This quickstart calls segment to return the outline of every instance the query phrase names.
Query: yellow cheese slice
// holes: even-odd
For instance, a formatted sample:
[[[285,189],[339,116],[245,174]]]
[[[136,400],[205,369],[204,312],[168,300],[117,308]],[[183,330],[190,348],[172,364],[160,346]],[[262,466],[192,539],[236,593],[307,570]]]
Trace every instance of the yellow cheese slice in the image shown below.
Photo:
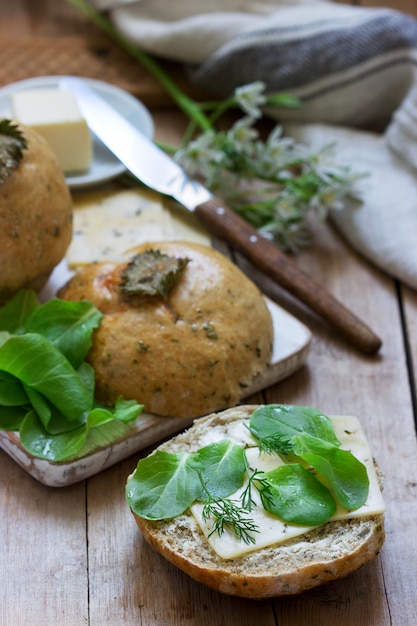
[[[109,261],[120,262],[132,255],[136,246],[145,242],[174,240],[193,241],[210,245],[210,237],[193,215],[184,209],[167,205],[159,194],[150,190],[136,189],[111,190],[74,194],[73,200],[74,210],[74,225],[72,241],[67,252],[68,266],[73,269],[79,266],[98,261]]]
[[[294,525],[283,522],[277,517],[267,512],[262,506],[258,492],[254,488],[253,497],[257,505],[249,514],[244,513],[258,526],[259,532],[253,533],[254,543],[246,543],[237,540],[231,531],[227,529],[220,535],[216,533],[211,534],[212,526],[209,520],[204,521],[202,515],[203,505],[199,503],[194,504],[191,508],[192,513],[197,521],[210,544],[217,554],[224,559],[231,559],[256,550],[274,545],[280,542],[302,535],[313,527]],[[380,489],[372,455],[364,432],[358,419],[352,416],[334,416],[332,420],[336,436],[342,444],[340,448],[349,450],[366,466],[370,483],[369,494],[366,503],[359,509],[350,512],[339,505],[332,520],[339,520],[370,516],[385,512],[385,506]],[[277,455],[260,453],[258,448],[254,446],[246,449],[247,457],[251,468],[268,472],[284,462]],[[238,500],[246,484],[241,489],[229,498]],[[242,445],[248,445],[248,438],[242,432]],[[214,432],[212,443],[219,440]],[[239,443],[236,436],[234,442]],[[240,431],[235,431],[237,437]]]

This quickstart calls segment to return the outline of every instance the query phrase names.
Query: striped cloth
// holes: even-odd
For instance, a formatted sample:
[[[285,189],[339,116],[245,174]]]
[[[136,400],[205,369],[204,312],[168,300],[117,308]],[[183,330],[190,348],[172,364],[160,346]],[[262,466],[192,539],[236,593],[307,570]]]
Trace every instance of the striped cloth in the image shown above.
[[[417,225],[417,20],[395,10],[364,7],[312,0],[273,1],[215,0],[165,0],[104,0],[113,4],[110,14],[112,21],[122,34],[145,50],[158,56],[184,63],[190,80],[218,96],[226,97],[238,86],[260,79],[266,84],[268,92],[287,92],[301,97],[303,104],[300,108],[279,112],[279,119],[287,133],[304,143],[320,145],[336,142],[336,159],[370,174],[363,184],[363,205],[358,211],[344,210],[332,213],[334,224],[353,247],[384,271],[417,289],[417,251],[414,241]],[[278,112],[269,109],[267,114],[278,117]]]

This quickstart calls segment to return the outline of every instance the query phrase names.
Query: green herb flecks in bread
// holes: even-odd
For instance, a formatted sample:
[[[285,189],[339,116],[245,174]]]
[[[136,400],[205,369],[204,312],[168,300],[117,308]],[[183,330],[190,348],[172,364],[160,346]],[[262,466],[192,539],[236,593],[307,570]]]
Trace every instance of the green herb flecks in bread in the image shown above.
[[[6,301],[21,288],[32,288],[38,290],[43,287],[52,271],[64,256],[72,237],[72,200],[64,175],[51,148],[43,138],[34,130],[3,118],[0,123],[0,302]]]
[[[59,295],[66,300],[90,300],[103,314],[101,325],[94,334],[93,343],[88,358],[96,373],[97,396],[100,401],[111,403],[119,396],[145,404],[145,411],[165,416],[180,417],[196,417],[235,405],[253,382],[264,374],[270,361],[273,341],[272,319],[264,298],[254,283],[247,278],[239,268],[223,255],[209,246],[188,242],[171,242],[146,243],[134,251],[137,261],[130,268],[140,286],[140,266],[145,266],[146,279],[136,293],[126,292],[129,263],[97,263],[80,268]],[[142,253],[146,255],[146,263],[140,263]],[[148,261],[150,255],[158,267]]]

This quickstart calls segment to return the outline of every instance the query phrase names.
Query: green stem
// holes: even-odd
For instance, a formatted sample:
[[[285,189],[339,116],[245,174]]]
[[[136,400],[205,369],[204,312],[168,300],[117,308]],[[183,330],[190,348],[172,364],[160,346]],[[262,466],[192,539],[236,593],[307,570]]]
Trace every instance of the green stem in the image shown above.
[[[222,102],[220,102],[213,112],[210,118],[210,122],[213,127],[219,118],[228,110],[234,107],[236,103],[235,102],[235,97],[231,96]]]
[[[66,0],[72,5],[78,9],[91,19],[94,23],[144,66],[161,85],[172,98],[182,111],[183,111],[204,131],[211,128],[211,124],[208,118],[204,114],[198,104],[191,99],[181,90],[176,85],[165,72],[155,59],[138,48],[133,44],[125,39],[114,27],[108,19],[98,12],[93,9],[88,3],[83,0]]]

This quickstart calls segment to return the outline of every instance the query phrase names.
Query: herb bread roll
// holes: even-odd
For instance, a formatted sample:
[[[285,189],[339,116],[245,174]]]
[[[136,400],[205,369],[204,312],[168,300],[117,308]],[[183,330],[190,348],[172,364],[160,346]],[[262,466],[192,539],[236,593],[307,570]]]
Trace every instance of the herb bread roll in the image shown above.
[[[0,120],[0,301],[6,301],[21,288],[32,288],[38,291],[43,287],[53,269],[64,257],[72,236],[72,200],[64,175],[52,150],[45,140],[33,129],[12,123],[8,120]]]
[[[187,242],[159,242],[139,246],[129,263],[96,263],[81,268],[58,295],[67,300],[90,300],[104,314],[100,326],[95,332],[88,358],[95,371],[97,399],[104,403],[113,404],[119,396],[136,400],[145,406],[145,411],[164,416],[181,417],[195,417],[235,405],[255,379],[264,374],[270,361],[273,341],[273,326],[270,313],[261,292],[230,260],[209,246]]]
[[[262,527],[258,533],[260,546],[243,544],[243,553],[233,556],[232,551],[225,556],[209,543],[211,536],[217,533],[210,525],[203,534],[204,514],[193,515],[195,505],[171,514],[170,506],[178,506],[171,496],[175,491],[175,474],[179,475],[183,493],[193,485],[192,477],[183,473],[188,461],[187,455],[204,452],[202,459],[205,466],[216,463],[213,459],[219,454],[211,447],[215,441],[221,446],[228,440],[246,448],[255,445],[249,441],[248,427],[251,417],[260,407],[246,405],[233,408],[195,420],[194,425],[183,433],[162,444],[148,457],[139,461],[136,471],[129,476],[126,487],[127,500],[137,524],[148,544],[169,561],[197,581],[225,594],[258,599],[298,594],[319,585],[345,576],[364,565],[378,554],[384,541],[384,506],[379,486],[381,478],[370,458],[373,474],[372,496],[367,491],[362,509],[366,515],[344,519],[335,515],[326,523],[312,528],[310,524],[305,528],[275,519],[282,527],[280,540],[275,535],[269,544],[270,537],[277,530],[270,525],[271,513],[265,513],[267,531]],[[198,473],[205,472],[202,482],[211,494],[214,486],[207,487],[212,479],[225,483],[225,475],[231,466],[232,452],[230,446],[217,463],[225,465],[220,472],[197,469]],[[163,476],[164,472],[169,475],[170,493],[154,483],[156,475]],[[244,532],[251,532],[250,519],[257,520],[256,514],[244,509],[242,516],[244,523]],[[174,461],[167,462],[165,453],[178,456],[178,465],[172,470]],[[230,535],[228,541],[237,541],[229,525],[225,533]],[[233,502],[238,503],[237,492],[227,497]],[[363,454],[368,454],[362,440],[359,447]],[[344,433],[348,439],[355,436],[354,430]],[[160,511],[163,506],[169,507],[163,519]],[[146,465],[152,459],[159,464],[157,473],[155,465]],[[339,420],[350,419],[355,424],[356,418],[338,418]],[[194,459],[188,468],[196,467]],[[298,493],[292,484],[291,493]],[[310,494],[305,502],[312,502]],[[303,506],[297,501],[297,510]],[[319,498],[318,507],[323,506]]]

